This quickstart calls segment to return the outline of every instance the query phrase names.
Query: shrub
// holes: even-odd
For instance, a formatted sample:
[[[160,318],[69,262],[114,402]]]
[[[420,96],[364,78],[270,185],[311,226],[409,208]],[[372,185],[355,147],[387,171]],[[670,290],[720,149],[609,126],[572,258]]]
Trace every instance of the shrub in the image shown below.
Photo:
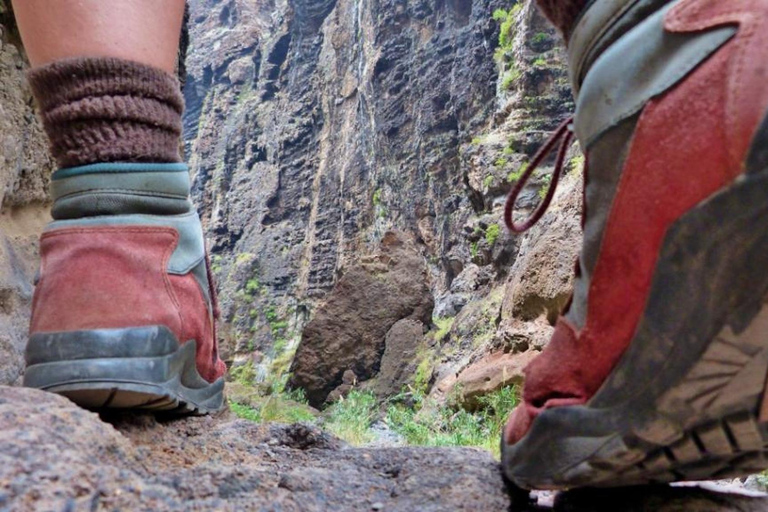
[[[443,340],[450,331],[452,327],[456,317],[446,317],[444,318],[436,318],[432,320],[437,329],[434,333],[434,339],[439,342]]]
[[[462,409],[457,411],[449,408],[438,408],[429,403],[429,399],[417,393],[413,394],[414,408],[398,402],[390,405],[387,411],[386,421],[390,428],[404,437],[408,444],[428,446],[473,446],[490,450],[498,459],[500,456],[499,437],[510,413],[517,403],[517,389],[510,386],[480,398],[481,409],[473,414]]]
[[[542,32],[538,32],[532,37],[531,42],[532,44],[537,45],[549,40],[549,36],[545,33]]]
[[[503,90],[510,90],[514,84],[523,74],[514,66],[505,72],[503,77],[501,86]]]
[[[256,377],[256,371],[252,361],[247,361],[246,363],[230,369],[230,377],[234,380],[244,385],[248,386],[253,385]]]
[[[491,246],[493,246],[497,240],[500,234],[501,230],[499,224],[490,225],[486,231],[485,236],[487,243]]]
[[[507,177],[507,181],[511,183],[516,182],[522,177],[525,172],[527,168],[528,163],[524,163],[519,166],[517,170],[510,172]]]

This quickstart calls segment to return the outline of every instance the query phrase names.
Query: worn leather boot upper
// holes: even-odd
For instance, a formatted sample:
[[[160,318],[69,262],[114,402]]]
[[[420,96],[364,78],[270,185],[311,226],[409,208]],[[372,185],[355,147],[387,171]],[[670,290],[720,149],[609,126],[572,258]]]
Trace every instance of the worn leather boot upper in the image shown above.
[[[584,238],[571,307],[558,321],[554,335],[543,353],[527,369],[522,403],[513,413],[503,439],[510,446],[524,438],[538,416],[547,409],[589,403],[635,339],[653,296],[663,293],[652,286],[664,243],[671,227],[692,209],[737,180],[745,171],[749,150],[768,109],[768,66],[762,65],[768,58],[768,3],[760,0],[636,0],[595,0],[581,16],[568,41],[572,83],[577,102],[574,130],[588,159],[585,188]],[[630,397],[636,382],[625,382],[625,393]],[[669,304],[670,321],[675,321],[675,304]],[[689,261],[679,260],[679,272],[685,272]]]
[[[181,344],[191,340],[196,342],[197,371],[206,381],[213,382],[225,373],[225,366],[219,358],[214,329],[214,294],[209,281],[202,230],[199,219],[189,200],[189,175],[185,164],[126,164],[96,164],[59,170],[52,176],[53,215],[55,220],[45,229],[41,239],[41,267],[33,304],[30,334],[151,326],[166,326]]]

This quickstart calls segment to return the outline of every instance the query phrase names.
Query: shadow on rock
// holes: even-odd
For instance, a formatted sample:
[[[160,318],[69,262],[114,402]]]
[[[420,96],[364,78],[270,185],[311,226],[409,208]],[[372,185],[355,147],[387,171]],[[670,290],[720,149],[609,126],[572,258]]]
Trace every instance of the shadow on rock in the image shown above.
[[[752,492],[734,487],[722,487],[711,484],[699,484],[697,485],[671,486],[664,485],[609,489],[583,489],[559,493],[533,493],[530,502],[526,503],[523,495],[517,496],[512,492],[512,506],[509,512],[745,512],[763,512],[768,510],[768,497],[760,493]]]

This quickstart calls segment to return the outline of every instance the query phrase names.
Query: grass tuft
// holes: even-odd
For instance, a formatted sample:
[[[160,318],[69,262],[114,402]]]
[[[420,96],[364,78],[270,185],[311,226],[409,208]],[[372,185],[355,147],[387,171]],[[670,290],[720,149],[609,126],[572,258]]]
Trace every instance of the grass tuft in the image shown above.
[[[373,441],[374,437],[370,427],[376,417],[377,409],[375,396],[369,391],[352,390],[348,395],[333,403],[326,411],[326,420],[323,426],[327,430],[356,447]]]

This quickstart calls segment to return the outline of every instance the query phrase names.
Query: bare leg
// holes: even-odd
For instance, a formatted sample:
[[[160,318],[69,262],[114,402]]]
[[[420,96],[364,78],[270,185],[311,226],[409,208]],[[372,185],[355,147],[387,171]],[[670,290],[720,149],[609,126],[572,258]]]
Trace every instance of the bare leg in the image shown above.
[[[62,59],[78,57],[114,57],[138,62],[172,72],[176,64],[180,32],[184,9],[185,0],[13,0],[14,11],[26,50],[33,68]]]

